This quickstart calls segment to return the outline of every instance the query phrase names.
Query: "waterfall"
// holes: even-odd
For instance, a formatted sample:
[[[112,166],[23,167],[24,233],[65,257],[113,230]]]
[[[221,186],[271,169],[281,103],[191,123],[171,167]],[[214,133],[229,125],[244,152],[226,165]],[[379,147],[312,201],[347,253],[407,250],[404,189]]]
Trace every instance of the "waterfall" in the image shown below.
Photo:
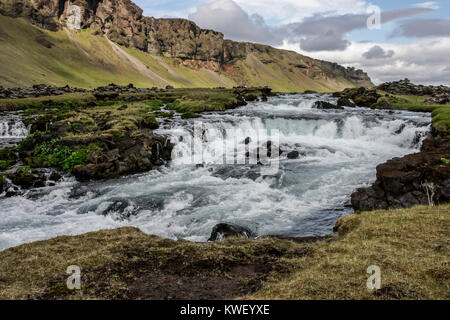
[[[17,119],[10,119],[12,118],[4,120],[0,120],[0,139],[3,138],[9,138],[7,139],[15,138],[19,139],[20,138],[25,138],[28,134],[28,130],[22,121],[21,121]]]

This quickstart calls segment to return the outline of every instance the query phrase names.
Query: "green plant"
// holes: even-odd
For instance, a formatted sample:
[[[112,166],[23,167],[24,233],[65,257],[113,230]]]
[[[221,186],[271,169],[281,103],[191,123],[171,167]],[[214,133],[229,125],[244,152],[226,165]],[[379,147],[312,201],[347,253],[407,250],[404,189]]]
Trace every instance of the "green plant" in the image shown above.
[[[80,165],[84,164],[87,158],[89,153],[97,148],[96,146],[92,144],[85,148],[74,150],[70,147],[62,145],[58,145],[59,141],[60,140],[54,139],[48,142],[45,142],[38,146],[34,150],[34,154],[37,158],[38,164],[42,166],[59,167],[67,172],[71,172],[74,167]]]
[[[9,162],[6,160],[0,160],[0,170],[4,170],[8,169],[9,165]]]
[[[442,163],[446,164],[450,164],[450,159],[442,158],[441,161]]]
[[[165,104],[160,100],[150,100],[145,103],[150,107],[150,111],[156,111],[160,110],[160,108]]]
[[[184,113],[181,116],[182,119],[186,119],[195,118],[201,117],[199,115],[194,113],[194,112],[189,111]]]
[[[25,166],[19,166],[21,167],[17,168],[16,173],[31,173],[32,171],[31,167],[27,165],[23,165]]]

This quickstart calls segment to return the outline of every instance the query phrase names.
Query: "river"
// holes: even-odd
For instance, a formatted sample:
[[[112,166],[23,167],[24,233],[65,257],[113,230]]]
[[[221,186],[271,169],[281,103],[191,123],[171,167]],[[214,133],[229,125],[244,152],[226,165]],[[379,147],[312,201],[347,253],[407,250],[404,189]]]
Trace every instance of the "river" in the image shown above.
[[[429,131],[431,119],[429,114],[400,111],[373,110],[362,108],[346,108],[342,110],[319,110],[313,108],[314,101],[321,100],[336,102],[330,95],[285,95],[269,98],[268,102],[253,102],[244,107],[228,111],[203,114],[201,118],[185,120],[179,119],[164,123],[157,133],[170,136],[175,145],[172,162],[147,173],[130,176],[115,180],[81,183],[69,176],[55,186],[27,191],[24,195],[8,198],[0,195],[0,250],[20,244],[62,235],[72,235],[109,228],[134,225],[146,233],[174,239],[185,239],[193,241],[207,241],[213,226],[220,222],[234,223],[251,229],[255,235],[309,236],[330,234],[337,219],[350,211],[350,194],[358,188],[369,185],[375,180],[376,166],[392,158],[416,152]],[[230,129],[245,132],[251,129],[262,131],[279,130],[279,146],[283,152],[280,157],[277,174],[261,175],[261,166],[253,164],[228,165],[218,162],[217,147],[224,144],[219,133]],[[16,117],[9,116],[0,121],[0,147],[22,138],[26,129]],[[196,141],[192,129],[194,123],[202,123],[203,165],[189,164],[192,152],[191,143]],[[243,141],[237,141],[238,146],[224,153],[249,148]],[[296,150],[300,155],[298,159],[287,159],[286,153]]]

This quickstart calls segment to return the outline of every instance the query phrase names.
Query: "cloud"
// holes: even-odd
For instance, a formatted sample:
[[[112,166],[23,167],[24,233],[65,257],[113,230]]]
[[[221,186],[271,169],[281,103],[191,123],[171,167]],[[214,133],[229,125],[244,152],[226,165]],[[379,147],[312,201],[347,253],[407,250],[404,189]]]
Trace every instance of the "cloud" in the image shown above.
[[[369,13],[338,15],[334,12],[319,13],[309,17],[304,18],[302,22],[287,24],[276,27],[269,26],[261,15],[256,14],[250,15],[245,11],[233,0],[214,0],[216,1],[198,5],[195,11],[189,15],[190,19],[197,23],[201,28],[213,29],[224,33],[225,37],[238,41],[244,41],[257,42],[272,45],[281,45],[284,40],[299,42],[303,50],[310,52],[323,51],[345,50],[350,44],[346,37],[350,32],[366,28]],[[418,14],[431,12],[433,10],[426,8],[408,8],[388,11],[382,13],[382,22],[385,23],[396,19],[414,16]],[[280,5],[294,6],[292,1],[281,0]],[[350,3],[350,0],[340,0],[341,3]],[[275,2],[266,0],[262,4],[270,2]]]
[[[418,3],[414,4],[414,7],[421,8],[426,8],[433,9],[435,10],[440,8],[436,1],[428,1],[426,2]]]
[[[384,59],[391,58],[394,56],[395,52],[392,50],[385,51],[383,48],[378,45],[376,45],[367,51],[368,52],[363,53],[363,56],[367,59]]]
[[[400,22],[399,26],[395,29],[391,35],[391,38],[396,37],[402,36],[409,37],[426,37],[435,36],[442,37],[440,36],[449,37],[450,35],[450,20],[446,19],[408,19]]]
[[[262,16],[257,14],[249,15],[238,5],[233,0],[218,0],[197,6],[196,11],[189,15],[189,19],[197,23],[200,27],[208,29],[213,29],[224,33],[225,37],[238,41],[245,41],[260,42],[274,45],[278,45],[282,43],[282,35],[277,33],[277,29],[267,26]]]
[[[315,14],[329,15],[362,14],[366,13],[367,7],[371,4],[366,1],[358,0],[309,0],[305,1],[297,0],[235,0],[236,3],[247,12],[260,14],[271,24],[287,24],[300,21],[307,17],[311,17]]]
[[[402,44],[382,43],[367,43],[353,42],[343,51],[327,51],[315,52],[312,56],[317,59],[336,62],[345,66],[349,66],[365,70],[375,83],[379,83],[398,80],[406,77],[416,83],[431,84],[435,85],[442,84],[450,85],[450,56],[448,53],[450,46],[450,38],[445,38],[425,39],[417,40],[411,43]],[[371,49],[375,45],[382,47],[384,51],[389,52],[391,49],[396,54],[388,60],[367,59],[362,55]],[[286,41],[280,48],[297,51],[299,53],[308,55],[308,52],[300,49],[299,43],[290,43]]]
[[[368,14],[350,14],[334,16],[324,16],[319,14],[310,18],[306,18],[302,22],[290,24],[291,33],[291,37],[286,39],[293,41],[299,41],[302,49],[309,52],[316,51],[341,51],[346,49],[350,42],[345,39],[346,35],[353,31],[367,28]],[[399,9],[382,12],[381,19],[381,23],[387,23],[394,20],[413,16],[424,13],[428,13],[432,11],[431,9],[421,8],[407,8],[405,9]]]

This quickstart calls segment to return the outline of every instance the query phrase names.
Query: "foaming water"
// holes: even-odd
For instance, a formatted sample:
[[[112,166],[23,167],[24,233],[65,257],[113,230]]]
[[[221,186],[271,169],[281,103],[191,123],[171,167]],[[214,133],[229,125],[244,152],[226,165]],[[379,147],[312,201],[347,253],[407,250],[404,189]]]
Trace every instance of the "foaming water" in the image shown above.
[[[195,120],[177,120],[161,128],[158,133],[170,136],[175,144],[174,158],[171,164],[148,173],[106,182],[79,183],[70,178],[57,186],[30,191],[22,197],[0,198],[0,249],[36,240],[123,226],[135,226],[147,233],[177,239],[182,238],[194,241],[206,241],[214,225],[220,222],[231,222],[250,228],[259,236],[272,234],[294,236],[322,235],[332,232],[332,227],[338,218],[348,212],[350,194],[356,189],[375,181],[375,166],[389,159],[417,151],[429,129],[430,118],[427,114],[370,110],[362,108],[324,111],[311,108],[316,100],[334,101],[327,95],[297,95],[272,98],[267,102],[256,102],[235,110],[206,114]],[[263,176],[258,165],[217,165],[221,156],[217,151],[222,142],[223,132],[233,129],[244,137],[250,128],[256,130],[278,130],[280,134],[280,147],[282,151],[279,174],[272,176]],[[186,165],[186,158],[191,156],[192,144],[203,144],[204,166]],[[194,121],[202,121],[205,131],[203,138],[192,136]],[[285,155],[294,150],[302,154],[297,160],[288,160]],[[245,143],[239,142],[237,150],[245,152]],[[237,151],[233,148],[224,150],[226,154]],[[236,139],[225,135],[225,140]],[[188,138],[180,140],[180,135]]]
[[[5,114],[0,114],[0,149],[10,146],[14,145],[19,141],[27,136],[29,131],[21,120],[19,116],[7,113]]]

